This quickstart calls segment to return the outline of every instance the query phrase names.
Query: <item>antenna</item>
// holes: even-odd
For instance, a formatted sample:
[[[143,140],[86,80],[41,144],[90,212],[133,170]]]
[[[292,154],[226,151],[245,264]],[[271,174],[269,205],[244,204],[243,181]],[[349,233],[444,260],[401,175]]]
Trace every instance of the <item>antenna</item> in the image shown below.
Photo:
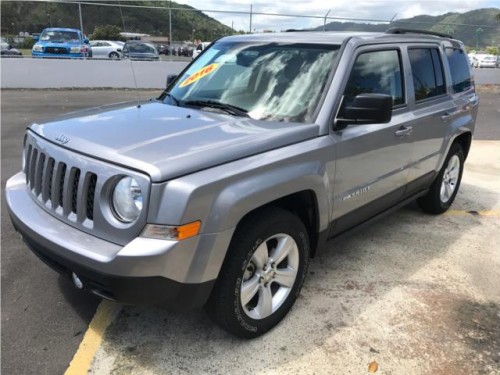
[[[139,108],[141,107],[138,93],[138,87],[135,72],[132,60],[129,56],[129,58],[130,64],[134,81],[135,91],[136,94],[137,108]]]

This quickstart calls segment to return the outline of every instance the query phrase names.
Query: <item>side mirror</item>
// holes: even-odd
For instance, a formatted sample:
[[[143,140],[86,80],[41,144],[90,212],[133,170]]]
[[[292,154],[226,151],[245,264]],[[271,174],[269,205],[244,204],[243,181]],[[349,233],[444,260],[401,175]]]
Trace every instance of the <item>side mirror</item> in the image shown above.
[[[37,42],[39,39],[39,35],[33,35],[32,37],[35,42]]]
[[[166,83],[166,87],[169,87],[172,82],[177,78],[177,75],[173,74],[169,74],[167,77]]]
[[[393,100],[391,96],[385,94],[381,94],[363,93],[365,94],[360,94],[355,97],[351,105],[345,107],[343,120],[356,123],[370,123],[377,124],[390,122],[392,117],[392,112]]]
[[[90,43],[88,38],[85,38],[84,40],[84,44],[89,44]]]

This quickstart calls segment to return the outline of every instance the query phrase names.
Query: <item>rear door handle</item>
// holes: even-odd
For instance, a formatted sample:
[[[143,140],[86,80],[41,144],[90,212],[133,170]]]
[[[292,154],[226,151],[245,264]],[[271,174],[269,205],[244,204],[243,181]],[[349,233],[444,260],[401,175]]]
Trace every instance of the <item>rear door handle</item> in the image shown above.
[[[412,134],[413,130],[413,127],[409,126],[401,126],[394,134],[398,137],[408,136]]]

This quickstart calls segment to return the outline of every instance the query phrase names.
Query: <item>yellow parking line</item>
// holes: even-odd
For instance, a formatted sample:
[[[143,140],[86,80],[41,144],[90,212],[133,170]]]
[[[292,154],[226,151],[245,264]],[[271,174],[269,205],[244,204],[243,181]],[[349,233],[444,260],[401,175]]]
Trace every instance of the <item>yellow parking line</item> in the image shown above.
[[[453,216],[474,216],[495,217],[500,217],[500,211],[498,210],[487,210],[479,211],[453,210],[449,210],[444,213],[444,215]]]
[[[120,305],[106,301],[102,301],[99,305],[95,314],[88,328],[78,349],[69,365],[68,369],[66,370],[65,375],[87,375],[92,361],[101,344],[106,329],[110,324],[120,309]]]

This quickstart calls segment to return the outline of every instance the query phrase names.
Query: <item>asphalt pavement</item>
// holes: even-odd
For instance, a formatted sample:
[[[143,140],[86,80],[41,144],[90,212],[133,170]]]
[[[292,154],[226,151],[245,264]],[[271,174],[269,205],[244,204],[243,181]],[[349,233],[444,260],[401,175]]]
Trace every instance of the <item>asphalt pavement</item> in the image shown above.
[[[99,303],[97,298],[76,290],[69,281],[59,276],[36,258],[27,248],[13,229],[2,198],[1,229],[2,332],[1,370],[3,374],[63,374],[78,347]],[[125,308],[110,329],[107,339],[92,370],[93,374],[140,374],[189,373],[190,365],[202,372],[225,373],[210,358],[224,362],[227,370],[237,371],[236,361],[231,361],[233,347],[237,348],[237,356],[257,372],[273,372],[273,361],[267,358],[259,361],[259,343],[265,342],[266,350],[274,345],[271,337],[245,345],[227,337],[216,328],[199,311],[185,316],[168,314],[149,309]],[[6,180],[21,168],[21,147],[26,125],[40,119],[92,106],[156,96],[160,91],[112,90],[3,90],[1,98],[1,180],[3,192]],[[344,247],[359,248],[352,256],[347,252],[317,260],[313,264],[311,280],[305,287],[306,297],[299,300],[297,309],[277,332],[281,335],[290,327],[295,327],[300,316],[307,315],[310,307],[315,307],[315,317],[343,312],[342,304],[331,310],[316,298],[324,297],[333,303],[337,297],[348,304],[351,292],[361,288],[356,283],[347,285],[324,296],[321,291],[325,291],[322,278],[332,273],[340,262],[342,276],[356,280],[355,276],[362,265],[369,267],[369,261],[353,263],[356,259],[362,259],[365,246],[375,241],[370,257],[395,257],[400,264],[387,263],[383,268],[370,269],[375,273],[409,267],[408,274],[416,274],[417,266],[405,263],[407,248],[390,247],[392,242],[383,242],[376,232],[383,232],[382,239],[394,232],[383,229],[398,226],[400,220],[408,224],[397,227],[413,236],[417,235],[414,225],[421,225],[426,231],[423,236],[434,238],[433,227],[424,215],[409,210],[365,233],[368,243],[348,242]],[[327,361],[328,356],[346,349],[345,342],[351,342],[348,335],[326,346],[317,346],[314,338],[325,339],[324,333],[330,330],[346,332],[342,327],[351,326],[350,321],[329,323],[317,328],[313,321],[301,322],[301,329],[289,333],[293,340],[288,344],[275,344],[274,352],[281,360],[302,358],[301,366],[289,369],[297,372],[303,364]],[[500,140],[499,114],[500,92],[494,86],[480,90],[480,108],[474,140]],[[465,188],[458,207],[474,210],[477,205],[476,196],[483,198],[481,209],[493,209],[498,201],[498,187],[495,194],[488,190],[482,190],[469,183]],[[438,229],[459,234],[471,224],[452,217],[449,227]],[[418,265],[423,266],[444,254],[444,250],[434,252],[425,247],[424,257]],[[498,236],[497,227],[487,223],[480,233],[484,238]],[[389,255],[377,255],[374,250],[386,247]],[[199,336],[216,346],[210,347],[201,346]],[[490,265],[486,261],[481,270],[486,275]],[[476,147],[481,162],[484,158],[481,154],[481,146]],[[491,153],[495,146],[489,145],[484,152]],[[471,237],[467,246],[474,246],[475,237]],[[394,291],[390,286],[383,293]],[[309,348],[314,355],[305,355]],[[436,267],[448,267],[446,262]],[[172,361],[165,363],[165,355]],[[363,306],[356,304],[356,308],[362,310]],[[374,303],[373,298],[363,301]],[[173,357],[165,351],[171,349]],[[176,369],[175,364],[186,367]],[[253,354],[248,356],[249,347]]]

